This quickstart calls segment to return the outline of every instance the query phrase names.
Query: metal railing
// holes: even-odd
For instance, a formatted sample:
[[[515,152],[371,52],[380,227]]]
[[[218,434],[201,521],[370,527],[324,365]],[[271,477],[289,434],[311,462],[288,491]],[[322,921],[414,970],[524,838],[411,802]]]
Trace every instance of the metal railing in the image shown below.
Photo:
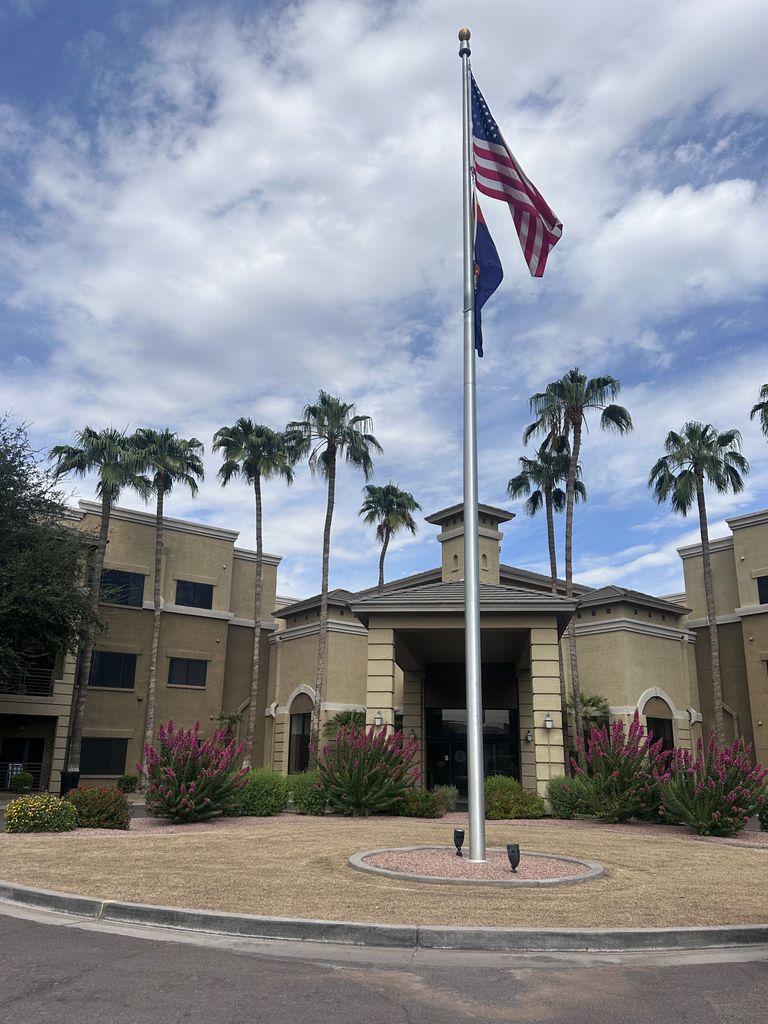
[[[0,790],[10,790],[13,777],[22,771],[30,773],[33,779],[31,790],[39,790],[41,787],[42,763],[26,762],[14,762],[2,761],[0,764]]]
[[[18,669],[5,678],[0,678],[0,695],[4,695],[44,697],[50,697],[53,692],[53,669],[29,668],[27,669]]]

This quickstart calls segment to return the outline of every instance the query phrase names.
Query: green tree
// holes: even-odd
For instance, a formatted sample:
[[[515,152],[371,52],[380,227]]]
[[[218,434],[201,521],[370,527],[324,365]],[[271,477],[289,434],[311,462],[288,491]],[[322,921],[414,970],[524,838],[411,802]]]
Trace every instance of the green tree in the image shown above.
[[[60,652],[76,653],[93,623],[89,598],[82,586],[82,574],[87,559],[88,541],[81,531],[66,525],[68,511],[63,495],[54,488],[50,475],[44,472],[30,443],[26,427],[0,417],[0,615],[0,684],[7,681],[15,672],[49,663],[52,656]]]
[[[761,387],[759,395],[760,401],[752,407],[750,414],[750,420],[758,416],[762,432],[768,439],[768,384],[765,384]]]
[[[164,543],[164,498],[178,485],[186,486],[194,497],[198,491],[197,481],[203,479],[204,471],[202,460],[203,444],[195,438],[183,439],[170,429],[139,428],[128,441],[135,451],[141,471],[149,476],[151,490],[156,500],[156,524],[153,601],[153,623],[146,706],[144,749],[153,743],[159,645],[162,603],[161,596],[162,555]],[[146,778],[146,757],[142,755],[141,785]]]
[[[238,477],[253,487],[255,502],[256,564],[254,591],[254,634],[252,652],[251,680],[243,763],[247,769],[251,766],[255,733],[259,682],[262,617],[261,613],[263,578],[262,481],[279,478],[290,485],[293,480],[293,466],[297,455],[287,442],[286,435],[242,416],[231,426],[222,426],[213,437],[213,450],[221,452],[224,461],[219,470],[219,480],[224,487],[233,479]]]
[[[743,476],[749,472],[749,464],[741,452],[741,434],[735,429],[720,432],[710,424],[688,421],[680,432],[670,431],[664,445],[666,452],[652,467],[648,483],[657,502],[662,503],[669,499],[673,510],[685,517],[696,502],[698,510],[710,651],[715,730],[718,743],[722,746],[726,741],[723,712],[722,683],[719,652],[705,495],[705,485],[710,485],[719,493],[739,493],[744,487]]]
[[[401,490],[391,482],[384,486],[366,485],[363,490],[364,500],[358,514],[364,517],[363,521],[370,525],[376,524],[376,536],[382,546],[379,562],[378,590],[382,592],[384,585],[384,562],[388,546],[392,536],[401,529],[407,529],[415,535],[417,526],[412,513],[421,510],[421,505],[416,501],[411,493]]]
[[[101,589],[101,582],[112,507],[125,487],[133,488],[145,499],[150,492],[150,481],[142,475],[137,457],[124,432],[112,427],[97,431],[87,426],[75,434],[73,445],[54,445],[48,457],[56,462],[52,471],[57,479],[72,473],[83,478],[92,473],[97,476],[97,494],[101,500],[101,512],[98,539],[94,552],[88,584],[91,618],[96,622]],[[74,704],[66,771],[79,774],[85,704],[94,644],[94,627],[88,630],[80,655],[75,686]]]
[[[589,378],[574,367],[561,378],[548,384],[545,391],[531,396],[530,407],[536,418],[524,431],[524,441],[537,434],[552,437],[555,423],[560,426],[557,432],[565,437],[569,444],[570,456],[566,485],[565,560],[566,596],[573,597],[573,521],[577,474],[581,453],[583,435],[589,412],[600,412],[600,428],[623,435],[633,429],[631,417],[627,410],[614,402],[620,391],[620,382],[610,375]],[[580,684],[576,646],[575,622],[573,616],[568,627],[569,654],[577,735],[583,735]]]
[[[563,511],[566,506],[566,494],[560,485],[566,480],[570,462],[570,455],[565,438],[557,434],[554,442],[551,436],[539,448],[535,458],[519,457],[520,472],[508,481],[507,494],[514,499],[527,498],[523,507],[526,514],[532,516],[545,509],[550,566],[551,590],[554,595],[558,595],[558,575],[554,520],[554,513]],[[563,663],[562,646],[558,643],[561,706],[563,729],[564,767],[569,774],[569,732],[566,683]],[[581,467],[577,465],[577,475],[574,487],[575,500],[586,500],[588,494],[581,478]]]
[[[366,480],[371,478],[373,470],[372,451],[381,452],[382,448],[372,432],[373,426],[370,417],[357,414],[355,405],[320,390],[316,402],[305,406],[301,420],[290,423],[287,429],[298,457],[308,457],[310,472],[320,474],[327,482],[327,502],[323,538],[320,616],[314,702],[310,728],[310,743],[315,753],[311,754],[310,767],[316,763],[319,746],[321,705],[324,692],[328,628],[328,596],[330,541],[335,499],[337,460],[341,454],[348,464],[362,471]]]

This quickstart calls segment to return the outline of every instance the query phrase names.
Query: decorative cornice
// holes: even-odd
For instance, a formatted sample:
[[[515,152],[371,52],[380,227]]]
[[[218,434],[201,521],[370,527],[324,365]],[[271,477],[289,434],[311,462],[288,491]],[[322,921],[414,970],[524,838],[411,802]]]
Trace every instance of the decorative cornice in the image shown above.
[[[768,525],[768,510],[762,510],[756,512],[744,514],[744,515],[727,519],[726,522],[731,530],[745,529],[753,526],[764,525]]]
[[[438,534],[437,540],[441,543],[460,537],[463,537],[465,533],[464,524],[445,530]],[[484,526],[478,526],[478,536],[487,538],[492,540],[501,541],[504,535],[500,531]]]
[[[164,602],[162,610],[168,613],[185,615],[222,620],[230,621],[234,618],[234,614],[230,611],[221,611],[213,609],[203,609],[177,605]]]
[[[624,631],[678,641],[695,642],[695,634],[689,630],[649,623],[632,618],[623,618],[576,624],[575,629],[577,636],[594,635]]]
[[[244,627],[255,628],[255,619],[233,617],[230,621],[228,625]],[[261,628],[262,631],[273,632],[277,630],[277,624],[273,622],[267,622],[262,619]]]
[[[281,643],[287,640],[299,639],[304,637],[318,635],[320,628],[318,621],[288,628],[274,633],[269,639],[270,643]],[[328,632],[364,636],[368,636],[368,629],[361,623],[351,621],[347,623],[336,620],[328,620]]]
[[[763,605],[758,605],[739,607],[735,609],[735,615],[740,618],[757,615],[768,614],[768,604],[761,604]]]
[[[700,557],[702,553],[702,543],[698,543],[677,548],[677,552],[683,561],[687,558]],[[711,552],[718,552],[728,550],[732,550],[734,545],[733,537],[723,537],[710,541],[709,548]]]
[[[253,562],[257,562],[257,553],[249,549],[234,547],[234,558],[239,560]],[[274,554],[263,553],[262,558],[264,564],[277,566],[282,560],[282,556],[272,555]]]
[[[716,625],[723,625],[737,623],[741,622],[741,617],[737,614],[727,614],[716,616]],[[689,619],[686,624],[689,629],[694,629],[703,628],[708,626],[708,619],[704,617],[705,618]]]

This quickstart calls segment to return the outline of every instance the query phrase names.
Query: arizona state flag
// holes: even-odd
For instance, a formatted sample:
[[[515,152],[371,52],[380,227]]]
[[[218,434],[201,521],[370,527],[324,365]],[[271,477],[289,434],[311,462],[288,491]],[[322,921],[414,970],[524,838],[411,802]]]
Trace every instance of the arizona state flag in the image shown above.
[[[474,273],[475,285],[474,312],[475,338],[475,347],[479,357],[483,357],[483,344],[481,318],[481,311],[485,303],[499,286],[503,278],[503,271],[497,251],[479,205],[475,199]]]

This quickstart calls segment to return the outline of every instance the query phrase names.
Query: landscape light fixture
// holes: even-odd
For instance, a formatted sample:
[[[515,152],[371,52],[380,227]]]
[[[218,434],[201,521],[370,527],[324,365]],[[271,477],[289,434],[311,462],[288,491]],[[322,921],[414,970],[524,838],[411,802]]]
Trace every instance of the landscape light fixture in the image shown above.
[[[513,873],[515,873],[520,862],[521,857],[519,844],[507,844],[506,848],[511,867]]]
[[[554,724],[552,719],[548,713],[544,720],[544,726],[547,730],[551,730]]]
[[[454,842],[456,849],[456,856],[462,857],[461,849],[465,838],[465,829],[455,828],[453,835]]]
[[[531,730],[530,727],[527,731],[525,739],[529,743],[533,742],[533,735]]]
[[[380,711],[377,711],[374,717],[374,726],[378,728],[382,726],[383,722],[382,716]]]

